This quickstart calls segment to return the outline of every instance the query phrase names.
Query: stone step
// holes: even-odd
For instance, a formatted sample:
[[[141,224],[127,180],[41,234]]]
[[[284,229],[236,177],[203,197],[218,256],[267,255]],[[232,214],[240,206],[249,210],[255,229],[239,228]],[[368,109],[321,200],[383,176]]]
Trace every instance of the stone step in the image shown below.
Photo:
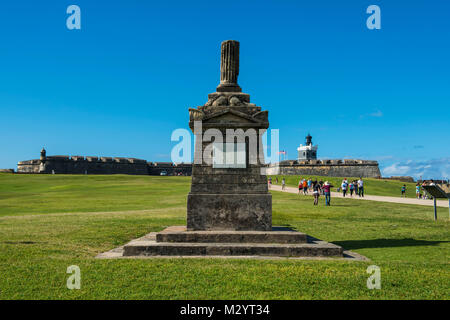
[[[287,243],[298,244],[307,242],[307,235],[301,232],[287,231],[187,231],[183,232],[161,232],[156,235],[156,242],[197,243],[274,243],[284,244]]]
[[[271,244],[249,243],[173,243],[149,241],[135,241],[124,246],[124,256],[220,256],[267,256],[290,257],[320,257],[343,256],[343,249],[336,245],[320,241],[315,243],[287,244]]]

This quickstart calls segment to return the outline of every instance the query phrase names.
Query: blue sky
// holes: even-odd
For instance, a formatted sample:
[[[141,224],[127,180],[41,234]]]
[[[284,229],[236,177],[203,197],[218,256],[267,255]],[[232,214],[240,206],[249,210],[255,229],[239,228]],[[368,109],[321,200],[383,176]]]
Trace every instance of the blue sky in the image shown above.
[[[450,176],[450,58],[450,3],[445,1],[274,1],[125,1],[3,1],[0,12],[0,168],[15,168],[18,161],[37,157],[43,145],[49,154],[123,156],[142,158],[151,161],[169,161],[171,148],[176,144],[170,141],[172,130],[188,127],[188,108],[204,104],[219,82],[219,54],[221,41],[231,39],[241,41],[240,85],[256,104],[269,111],[270,128],[280,129],[280,148],[288,151],[289,158],[295,158],[297,148],[309,131],[319,146],[319,158],[358,158],[379,160],[384,175],[408,174],[438,178]],[[66,25],[66,7],[76,3],[81,9],[81,30],[67,30]],[[366,7],[376,3],[381,9],[381,30],[368,30]]]

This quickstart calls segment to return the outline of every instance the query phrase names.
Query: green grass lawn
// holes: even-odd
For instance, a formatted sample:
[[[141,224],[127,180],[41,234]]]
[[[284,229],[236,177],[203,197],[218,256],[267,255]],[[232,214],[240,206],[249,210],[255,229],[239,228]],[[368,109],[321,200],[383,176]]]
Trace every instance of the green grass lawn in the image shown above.
[[[401,188],[405,183],[406,187],[406,196],[410,198],[416,198],[416,183],[411,183],[394,180],[367,178],[363,178],[364,182],[364,194],[385,196],[400,197],[401,195]],[[278,176],[278,185],[280,185],[283,177],[286,179],[286,186],[298,187],[298,183],[300,179],[307,179],[311,178],[314,182],[314,179],[325,181],[329,181],[334,186],[331,191],[337,191],[337,189],[341,184],[344,177],[325,177],[317,176],[281,175],[272,176],[272,183],[276,185],[276,179]],[[360,177],[347,177],[348,181],[358,180]]]
[[[185,224],[186,200],[190,179],[186,177],[51,175],[22,175],[0,174],[0,299],[431,299],[448,299],[450,279],[450,233],[447,207],[438,209],[438,221],[432,221],[432,207],[343,199],[332,199],[332,207],[324,207],[322,197],[320,206],[314,208],[311,198],[273,191],[273,225],[286,225],[367,256],[371,262],[292,260],[157,259],[98,260],[95,256],[151,231],[158,231],[168,226]],[[72,264],[81,267],[81,290],[66,289],[66,268]],[[373,263],[381,268],[381,290],[369,290],[366,286],[367,277],[366,268]]]
[[[4,174],[0,173],[0,216],[23,215],[48,213],[75,212],[94,212],[103,211],[107,212],[131,210],[160,209],[182,206],[186,203],[186,196],[190,188],[190,177],[179,177],[174,179],[158,176],[92,175],[22,175]]]

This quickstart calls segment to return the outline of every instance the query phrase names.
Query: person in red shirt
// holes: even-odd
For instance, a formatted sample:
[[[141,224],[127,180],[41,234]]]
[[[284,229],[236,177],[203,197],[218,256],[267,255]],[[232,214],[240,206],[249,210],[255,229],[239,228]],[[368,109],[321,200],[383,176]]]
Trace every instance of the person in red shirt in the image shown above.
[[[326,206],[330,206],[331,196],[331,186],[327,180],[322,187],[325,198]]]

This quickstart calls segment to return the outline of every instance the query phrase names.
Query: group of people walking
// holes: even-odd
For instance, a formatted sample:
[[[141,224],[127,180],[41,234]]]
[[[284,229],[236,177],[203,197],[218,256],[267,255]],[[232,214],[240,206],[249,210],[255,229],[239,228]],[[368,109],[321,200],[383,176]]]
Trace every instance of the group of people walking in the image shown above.
[[[327,206],[331,205],[330,204],[331,196],[331,189],[332,185],[327,181],[323,182],[321,179],[320,181],[314,180],[310,179],[300,179],[298,185],[298,193],[299,195],[302,191],[305,196],[310,192],[312,192],[314,199],[314,205],[318,205],[319,198],[321,194],[325,196],[325,201]]]
[[[421,185],[419,182],[417,182],[416,187],[416,198],[419,199],[432,199],[433,197],[427,193],[427,191],[422,187],[429,185],[435,185],[434,181],[432,180],[426,181],[428,180],[424,180]],[[405,184],[402,188],[402,197],[404,193],[406,198],[406,186]],[[422,193],[421,191],[423,191],[423,195]],[[405,191],[403,189],[404,187]]]
[[[330,207],[331,203],[331,190],[334,186],[327,181],[323,182],[323,180],[317,181],[317,179],[313,180],[310,178],[308,179],[300,179],[298,183],[298,194],[306,195],[310,193],[314,196],[314,205],[318,205],[320,195],[324,195],[325,199],[325,205]],[[349,190],[351,198],[354,194],[360,197],[364,197],[364,182],[362,178],[358,180],[354,180],[349,182],[347,178],[345,178],[338,189],[338,192],[342,191],[344,198]],[[284,191],[286,187],[286,182],[285,178],[282,178],[281,185],[281,189]],[[272,177],[269,177],[268,182],[270,190],[272,183]],[[278,184],[278,177],[276,177],[275,183]]]
[[[422,183],[418,182],[417,182],[415,187],[416,191],[416,198],[419,199],[432,199],[433,197],[427,193],[427,192],[424,187],[425,186],[429,185],[433,185],[435,184],[433,180],[428,180],[430,181],[424,180]],[[406,192],[407,188],[406,184],[403,184],[401,188],[401,197],[405,197],[406,199]]]
[[[325,195],[325,203],[328,207],[331,203],[331,188],[335,187],[327,181],[323,182],[322,180],[318,181],[310,178],[306,179],[301,178],[298,183],[298,194],[309,195],[311,192],[314,197],[314,205],[318,205],[320,195]],[[345,177],[337,189],[338,192],[342,192],[343,197],[349,196],[351,197],[355,196],[364,197],[364,182],[362,178],[358,180],[352,180],[350,181]],[[425,191],[424,186],[436,184],[433,180],[426,181],[416,183],[416,195],[417,199],[432,199],[433,197]],[[405,183],[401,187],[401,197],[406,197],[406,193],[407,187]],[[281,183],[281,187],[283,191],[286,189],[286,181],[283,176]],[[268,178],[269,190],[272,184],[272,177]],[[276,179],[276,184],[278,184],[278,176]]]
[[[343,195],[345,198],[348,192],[350,193],[350,197],[353,197],[353,194],[357,195],[360,197],[364,197],[364,182],[362,178],[358,180],[354,180],[349,182],[347,178],[345,178],[342,182],[340,187],[337,191],[342,191]]]

